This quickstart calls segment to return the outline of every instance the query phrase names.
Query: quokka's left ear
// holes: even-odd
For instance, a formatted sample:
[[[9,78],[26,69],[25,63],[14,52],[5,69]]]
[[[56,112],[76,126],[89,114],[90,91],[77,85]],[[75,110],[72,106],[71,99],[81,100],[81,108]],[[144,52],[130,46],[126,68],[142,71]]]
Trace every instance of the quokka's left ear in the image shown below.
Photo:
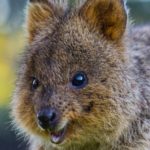
[[[79,15],[88,23],[90,28],[93,30],[99,31],[99,32],[104,34],[104,36],[111,40],[119,40],[123,34],[125,30],[127,17],[125,9],[123,0],[87,0],[84,5],[83,5],[79,11]]]
[[[59,13],[60,9],[56,8],[56,6],[55,6],[48,0],[29,0],[28,8],[27,13],[27,27],[29,39],[29,42],[33,42],[32,41],[36,35],[41,29],[46,27],[48,24],[49,28],[52,23],[53,25],[53,23],[57,17]]]

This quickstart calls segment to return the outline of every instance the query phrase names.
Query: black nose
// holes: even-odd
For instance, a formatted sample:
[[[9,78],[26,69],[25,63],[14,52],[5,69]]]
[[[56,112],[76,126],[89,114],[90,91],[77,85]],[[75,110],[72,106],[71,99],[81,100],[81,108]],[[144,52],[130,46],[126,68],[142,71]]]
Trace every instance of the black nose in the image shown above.
[[[38,112],[37,116],[39,125],[44,129],[49,129],[53,130],[56,126],[59,120],[59,115],[57,110],[53,108],[45,108],[47,109],[42,109],[42,110]]]

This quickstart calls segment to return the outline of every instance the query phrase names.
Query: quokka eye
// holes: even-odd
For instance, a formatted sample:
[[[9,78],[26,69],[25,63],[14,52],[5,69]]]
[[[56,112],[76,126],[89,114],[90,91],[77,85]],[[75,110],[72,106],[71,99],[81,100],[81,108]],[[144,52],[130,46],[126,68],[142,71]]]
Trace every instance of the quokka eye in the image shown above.
[[[87,85],[88,81],[87,75],[83,72],[78,72],[73,76],[72,81],[72,86],[78,89],[83,88]]]
[[[32,89],[34,90],[38,88],[39,86],[39,80],[37,78],[33,77],[32,80]]]

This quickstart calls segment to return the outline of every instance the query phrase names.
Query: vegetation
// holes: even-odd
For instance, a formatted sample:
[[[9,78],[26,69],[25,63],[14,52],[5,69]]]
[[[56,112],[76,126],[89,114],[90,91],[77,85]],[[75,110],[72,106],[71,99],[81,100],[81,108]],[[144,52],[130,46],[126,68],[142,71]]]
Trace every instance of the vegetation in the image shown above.
[[[22,32],[18,32],[16,33],[4,35],[0,35],[0,105],[6,105],[11,96],[12,90],[14,86],[16,65],[18,56],[19,52],[20,53],[24,46],[24,42],[22,34]]]

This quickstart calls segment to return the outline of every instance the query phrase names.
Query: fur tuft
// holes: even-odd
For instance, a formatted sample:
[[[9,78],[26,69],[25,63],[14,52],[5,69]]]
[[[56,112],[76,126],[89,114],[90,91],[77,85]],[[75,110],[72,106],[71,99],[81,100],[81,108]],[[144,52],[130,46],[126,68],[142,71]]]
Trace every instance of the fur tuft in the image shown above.
[[[70,8],[75,7],[80,7],[82,5],[84,5],[82,4],[86,1],[84,0],[71,0],[73,1],[69,0],[51,0],[52,3],[53,2],[55,4],[57,4],[66,9],[67,8],[68,8],[72,7]],[[50,1],[50,0],[49,0],[49,1]]]

